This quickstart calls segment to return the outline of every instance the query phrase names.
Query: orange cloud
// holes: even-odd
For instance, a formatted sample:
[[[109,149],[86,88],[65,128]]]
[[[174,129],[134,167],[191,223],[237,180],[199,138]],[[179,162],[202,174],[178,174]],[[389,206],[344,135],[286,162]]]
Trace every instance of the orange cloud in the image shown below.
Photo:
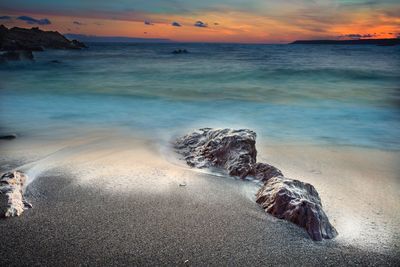
[[[229,42],[252,43],[281,43],[290,42],[297,39],[332,39],[351,34],[371,35],[375,38],[393,38],[398,34],[400,26],[400,17],[386,10],[373,10],[369,9],[347,10],[342,8],[310,7],[294,7],[286,4],[285,16],[271,14],[274,10],[267,14],[226,9],[197,11],[185,14],[170,14],[131,12],[120,14],[115,14],[115,19],[111,18],[113,14],[93,13],[89,14],[79,13],[75,16],[56,13],[34,13],[15,11],[8,11],[7,15],[13,16],[28,15],[35,17],[45,17],[50,19],[53,24],[40,26],[48,30],[57,30],[63,33],[74,33],[104,36],[119,36],[149,38],[167,38],[175,41],[192,42]],[[29,26],[20,21],[12,20],[7,26]],[[195,21],[201,21],[208,24],[208,27],[194,27]],[[171,22],[178,22],[183,26],[179,27],[171,26]],[[143,21],[151,21],[152,26],[145,25]],[[73,21],[80,21],[79,25]]]

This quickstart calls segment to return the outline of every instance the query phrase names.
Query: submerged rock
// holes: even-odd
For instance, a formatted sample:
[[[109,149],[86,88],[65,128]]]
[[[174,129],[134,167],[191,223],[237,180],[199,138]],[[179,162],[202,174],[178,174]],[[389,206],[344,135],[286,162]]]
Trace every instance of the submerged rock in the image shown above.
[[[295,180],[283,177],[274,177],[276,178],[269,179],[260,190],[256,194],[256,202],[260,204],[266,211],[277,218],[286,220],[296,224],[305,229],[313,240],[321,241],[323,239],[332,239],[337,235],[337,231],[335,229],[330,223],[325,213],[322,208],[321,200],[315,188],[310,184]]]
[[[335,228],[330,224],[329,220],[323,210],[320,198],[316,190],[312,185],[296,180],[286,178],[280,170],[273,166],[265,163],[257,163],[256,159],[257,153],[255,145],[256,133],[250,130],[246,129],[235,130],[231,129],[219,129],[203,128],[177,139],[174,144],[176,151],[183,156],[183,158],[189,166],[199,168],[219,168],[225,171],[232,176],[236,176],[243,178],[251,176],[265,184],[262,187],[256,194],[258,203],[269,213],[278,218],[287,220],[305,229],[313,240],[331,239],[337,235]]]
[[[185,49],[177,49],[172,52],[174,54],[185,54],[190,53]]]
[[[27,176],[21,172],[17,171],[12,172],[8,172],[2,175],[0,179],[0,217],[12,217],[21,215],[25,207],[31,207],[31,204],[25,201],[23,197],[23,188],[27,178]]]
[[[75,39],[71,41],[73,45],[74,44],[76,47],[81,48],[88,48],[87,45],[82,42]]]
[[[33,60],[34,58],[32,51],[20,50],[16,51],[9,51],[4,53],[0,55],[1,60],[8,61],[12,61],[29,60]]]

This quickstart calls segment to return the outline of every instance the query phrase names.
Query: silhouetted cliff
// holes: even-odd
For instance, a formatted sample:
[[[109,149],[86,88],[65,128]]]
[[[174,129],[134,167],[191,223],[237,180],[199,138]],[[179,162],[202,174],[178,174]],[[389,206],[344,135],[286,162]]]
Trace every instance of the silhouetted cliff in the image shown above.
[[[75,40],[69,40],[57,31],[43,31],[36,27],[29,29],[22,28],[16,27],[8,29],[3,25],[0,25],[0,50],[5,51],[25,50],[28,51],[41,51],[44,49],[79,49],[87,47],[85,44],[79,41]]]

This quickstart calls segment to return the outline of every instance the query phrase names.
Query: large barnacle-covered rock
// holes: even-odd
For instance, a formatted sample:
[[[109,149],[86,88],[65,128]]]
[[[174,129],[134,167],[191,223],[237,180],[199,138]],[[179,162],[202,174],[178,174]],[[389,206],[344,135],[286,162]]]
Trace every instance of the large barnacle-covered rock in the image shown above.
[[[230,129],[218,129],[204,128],[184,136],[176,141],[175,146],[177,152],[183,156],[189,166],[200,168],[213,167],[222,168],[227,171],[229,175],[236,176],[243,178],[252,173],[254,164],[256,163],[256,158],[257,152],[255,146],[256,133],[247,129],[234,130]]]
[[[313,240],[321,241],[323,239],[333,239],[337,234],[335,228],[331,225],[327,216],[323,210],[320,198],[315,188],[310,184],[296,180],[283,177],[274,177],[276,178],[269,179],[260,190],[256,194],[256,202],[260,204],[265,210],[268,213],[280,219],[284,219],[306,229],[307,232]]]

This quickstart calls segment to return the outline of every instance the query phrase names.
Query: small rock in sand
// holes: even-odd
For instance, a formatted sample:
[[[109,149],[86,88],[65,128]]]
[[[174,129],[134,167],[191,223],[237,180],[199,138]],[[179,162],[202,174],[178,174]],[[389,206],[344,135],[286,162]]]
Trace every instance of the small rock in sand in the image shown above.
[[[7,135],[0,135],[0,139],[5,140],[11,140],[17,138],[17,135],[15,134],[11,134]]]
[[[27,209],[33,208],[33,205],[27,201],[25,200],[23,200],[24,208]]]
[[[23,213],[26,202],[23,197],[23,188],[25,183],[27,179],[26,175],[19,171],[15,171],[13,172],[8,172],[2,175],[0,179],[0,217],[12,217],[21,215]]]

